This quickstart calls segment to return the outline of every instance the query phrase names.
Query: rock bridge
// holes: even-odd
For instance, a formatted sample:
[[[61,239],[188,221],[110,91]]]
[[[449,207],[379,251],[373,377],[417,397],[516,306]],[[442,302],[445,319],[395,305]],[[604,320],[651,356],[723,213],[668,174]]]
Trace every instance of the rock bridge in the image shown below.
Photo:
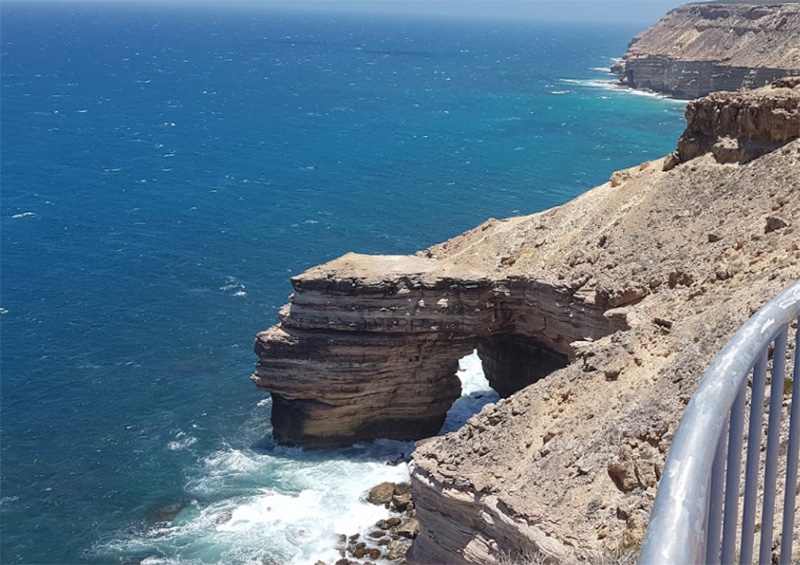
[[[614,315],[613,307],[642,296],[636,292],[601,297],[559,284],[518,276],[489,278],[454,260],[425,256],[370,256],[351,253],[292,278],[294,293],[280,312],[280,323],[258,335],[255,348],[259,358],[253,380],[257,386],[273,394],[272,419],[274,437],[279,443],[312,447],[333,447],[376,438],[414,440],[437,434],[450,407],[461,394],[461,384],[456,375],[459,359],[477,349],[490,384],[502,397],[510,395],[576,359],[575,342],[592,341],[626,327],[624,315]]]

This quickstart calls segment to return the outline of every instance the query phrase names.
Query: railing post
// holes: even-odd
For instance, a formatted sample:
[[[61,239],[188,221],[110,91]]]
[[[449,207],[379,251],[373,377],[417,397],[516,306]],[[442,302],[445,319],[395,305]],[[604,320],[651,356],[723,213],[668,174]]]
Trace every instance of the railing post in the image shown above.
[[[747,390],[746,381],[740,387],[738,395],[731,411],[729,428],[728,451],[728,458],[726,471],[725,500],[721,560],[722,565],[730,565],[734,564],[739,502],[739,488],[742,459],[744,412]]]
[[[773,522],[774,518],[778,465],[778,452],[780,440],[780,426],[782,414],[781,410],[784,384],[785,362],[787,343],[788,328],[783,328],[776,338],[773,356],[773,365],[772,380],[770,389],[769,420],[767,436],[766,465],[764,479],[764,487],[761,528],[761,539],[759,557],[759,563],[771,564]]]
[[[796,496],[798,485],[798,465],[800,461],[800,320],[798,318],[796,336],[790,418],[790,426],[787,449],[787,465],[784,507],[781,540],[780,565],[790,565],[792,554]]]
[[[756,509],[757,505],[758,477],[761,452],[760,450],[762,433],[761,428],[763,416],[768,358],[766,349],[759,357],[753,370],[753,376],[747,450],[741,547],[740,554],[740,565],[751,565],[754,547]]]
[[[706,565],[718,565],[720,561],[720,554],[723,508],[723,501],[725,493],[725,463],[727,452],[727,422],[718,442],[712,472],[710,498],[708,513],[706,540]]]

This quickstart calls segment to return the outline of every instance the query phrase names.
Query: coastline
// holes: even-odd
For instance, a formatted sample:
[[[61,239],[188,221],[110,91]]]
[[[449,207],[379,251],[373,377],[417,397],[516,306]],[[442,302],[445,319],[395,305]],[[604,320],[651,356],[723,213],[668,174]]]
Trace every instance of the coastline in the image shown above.
[[[629,167],[671,151],[680,129],[680,109],[673,102],[608,90],[605,86],[565,87],[557,78],[592,78],[609,53],[620,53],[632,30],[575,28],[563,42],[566,25],[551,33],[543,26],[448,25],[407,22],[288,17],[229,18],[212,7],[167,18],[161,8],[16,2],[5,6],[3,70],[3,309],[3,525],[3,562],[158,562],[276,560],[307,563],[311,555],[335,556],[336,534],[373,524],[359,498],[369,486],[404,470],[384,466],[410,449],[382,441],[322,453],[274,445],[268,420],[271,402],[243,378],[252,368],[251,336],[273,321],[290,288],[288,278],[348,250],[403,255],[469,230],[489,217],[517,216],[563,204],[613,175],[612,168]],[[463,395],[456,404],[478,413],[489,396]]]

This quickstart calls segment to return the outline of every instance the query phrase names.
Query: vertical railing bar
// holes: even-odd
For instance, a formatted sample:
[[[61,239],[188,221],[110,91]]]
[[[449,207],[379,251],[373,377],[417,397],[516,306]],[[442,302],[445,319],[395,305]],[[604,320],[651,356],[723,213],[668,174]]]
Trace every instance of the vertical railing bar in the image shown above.
[[[756,504],[757,506],[758,475],[760,459],[761,431],[765,394],[766,372],[768,360],[767,355],[767,348],[765,348],[754,365],[751,398],[750,419],[748,429],[747,453],[741,541],[740,560],[740,565],[751,565],[754,547]]]
[[[771,563],[773,523],[774,519],[780,435],[780,426],[782,414],[781,410],[784,384],[788,327],[784,327],[776,338],[773,356],[773,364],[772,381],[770,390],[769,419],[767,434],[767,444],[762,515],[761,539],[759,557],[759,563]]]
[[[725,497],[721,559],[722,565],[733,565],[735,557],[736,537],[738,520],[740,475],[742,463],[742,458],[744,411],[746,401],[747,387],[745,380],[742,385],[736,400],[731,410],[728,445],[728,456],[726,472]]]
[[[789,419],[790,425],[787,452],[787,464],[784,509],[782,528],[780,560],[780,565],[789,565],[792,557],[793,535],[798,472],[798,464],[800,460],[800,317],[796,334],[793,378],[791,402],[791,409]]]
[[[727,454],[727,420],[720,435],[712,468],[711,485],[706,535],[706,565],[720,565],[721,534],[725,480],[725,462]]]

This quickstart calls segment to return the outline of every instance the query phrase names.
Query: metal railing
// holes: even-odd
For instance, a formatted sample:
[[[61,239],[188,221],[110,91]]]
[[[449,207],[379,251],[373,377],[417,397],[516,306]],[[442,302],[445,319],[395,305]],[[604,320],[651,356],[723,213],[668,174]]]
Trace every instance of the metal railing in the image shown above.
[[[760,539],[757,562],[764,565],[772,562],[773,530],[779,464],[782,406],[787,381],[785,375],[789,326],[800,317],[800,280],[780,293],[748,320],[721,351],[701,380],[675,435],[665,464],[639,559],[640,565],[753,563],[756,536]],[[800,442],[800,337],[798,330],[795,345],[788,441],[785,445],[786,472],[779,561],[781,565],[791,563]],[[740,478],[742,471],[745,413],[748,388],[751,388],[742,510],[739,514]],[[770,346],[773,350],[765,457],[762,467],[762,441]],[[760,528],[755,524],[759,494],[762,498]],[[748,377],[752,370],[752,387],[748,387]]]

